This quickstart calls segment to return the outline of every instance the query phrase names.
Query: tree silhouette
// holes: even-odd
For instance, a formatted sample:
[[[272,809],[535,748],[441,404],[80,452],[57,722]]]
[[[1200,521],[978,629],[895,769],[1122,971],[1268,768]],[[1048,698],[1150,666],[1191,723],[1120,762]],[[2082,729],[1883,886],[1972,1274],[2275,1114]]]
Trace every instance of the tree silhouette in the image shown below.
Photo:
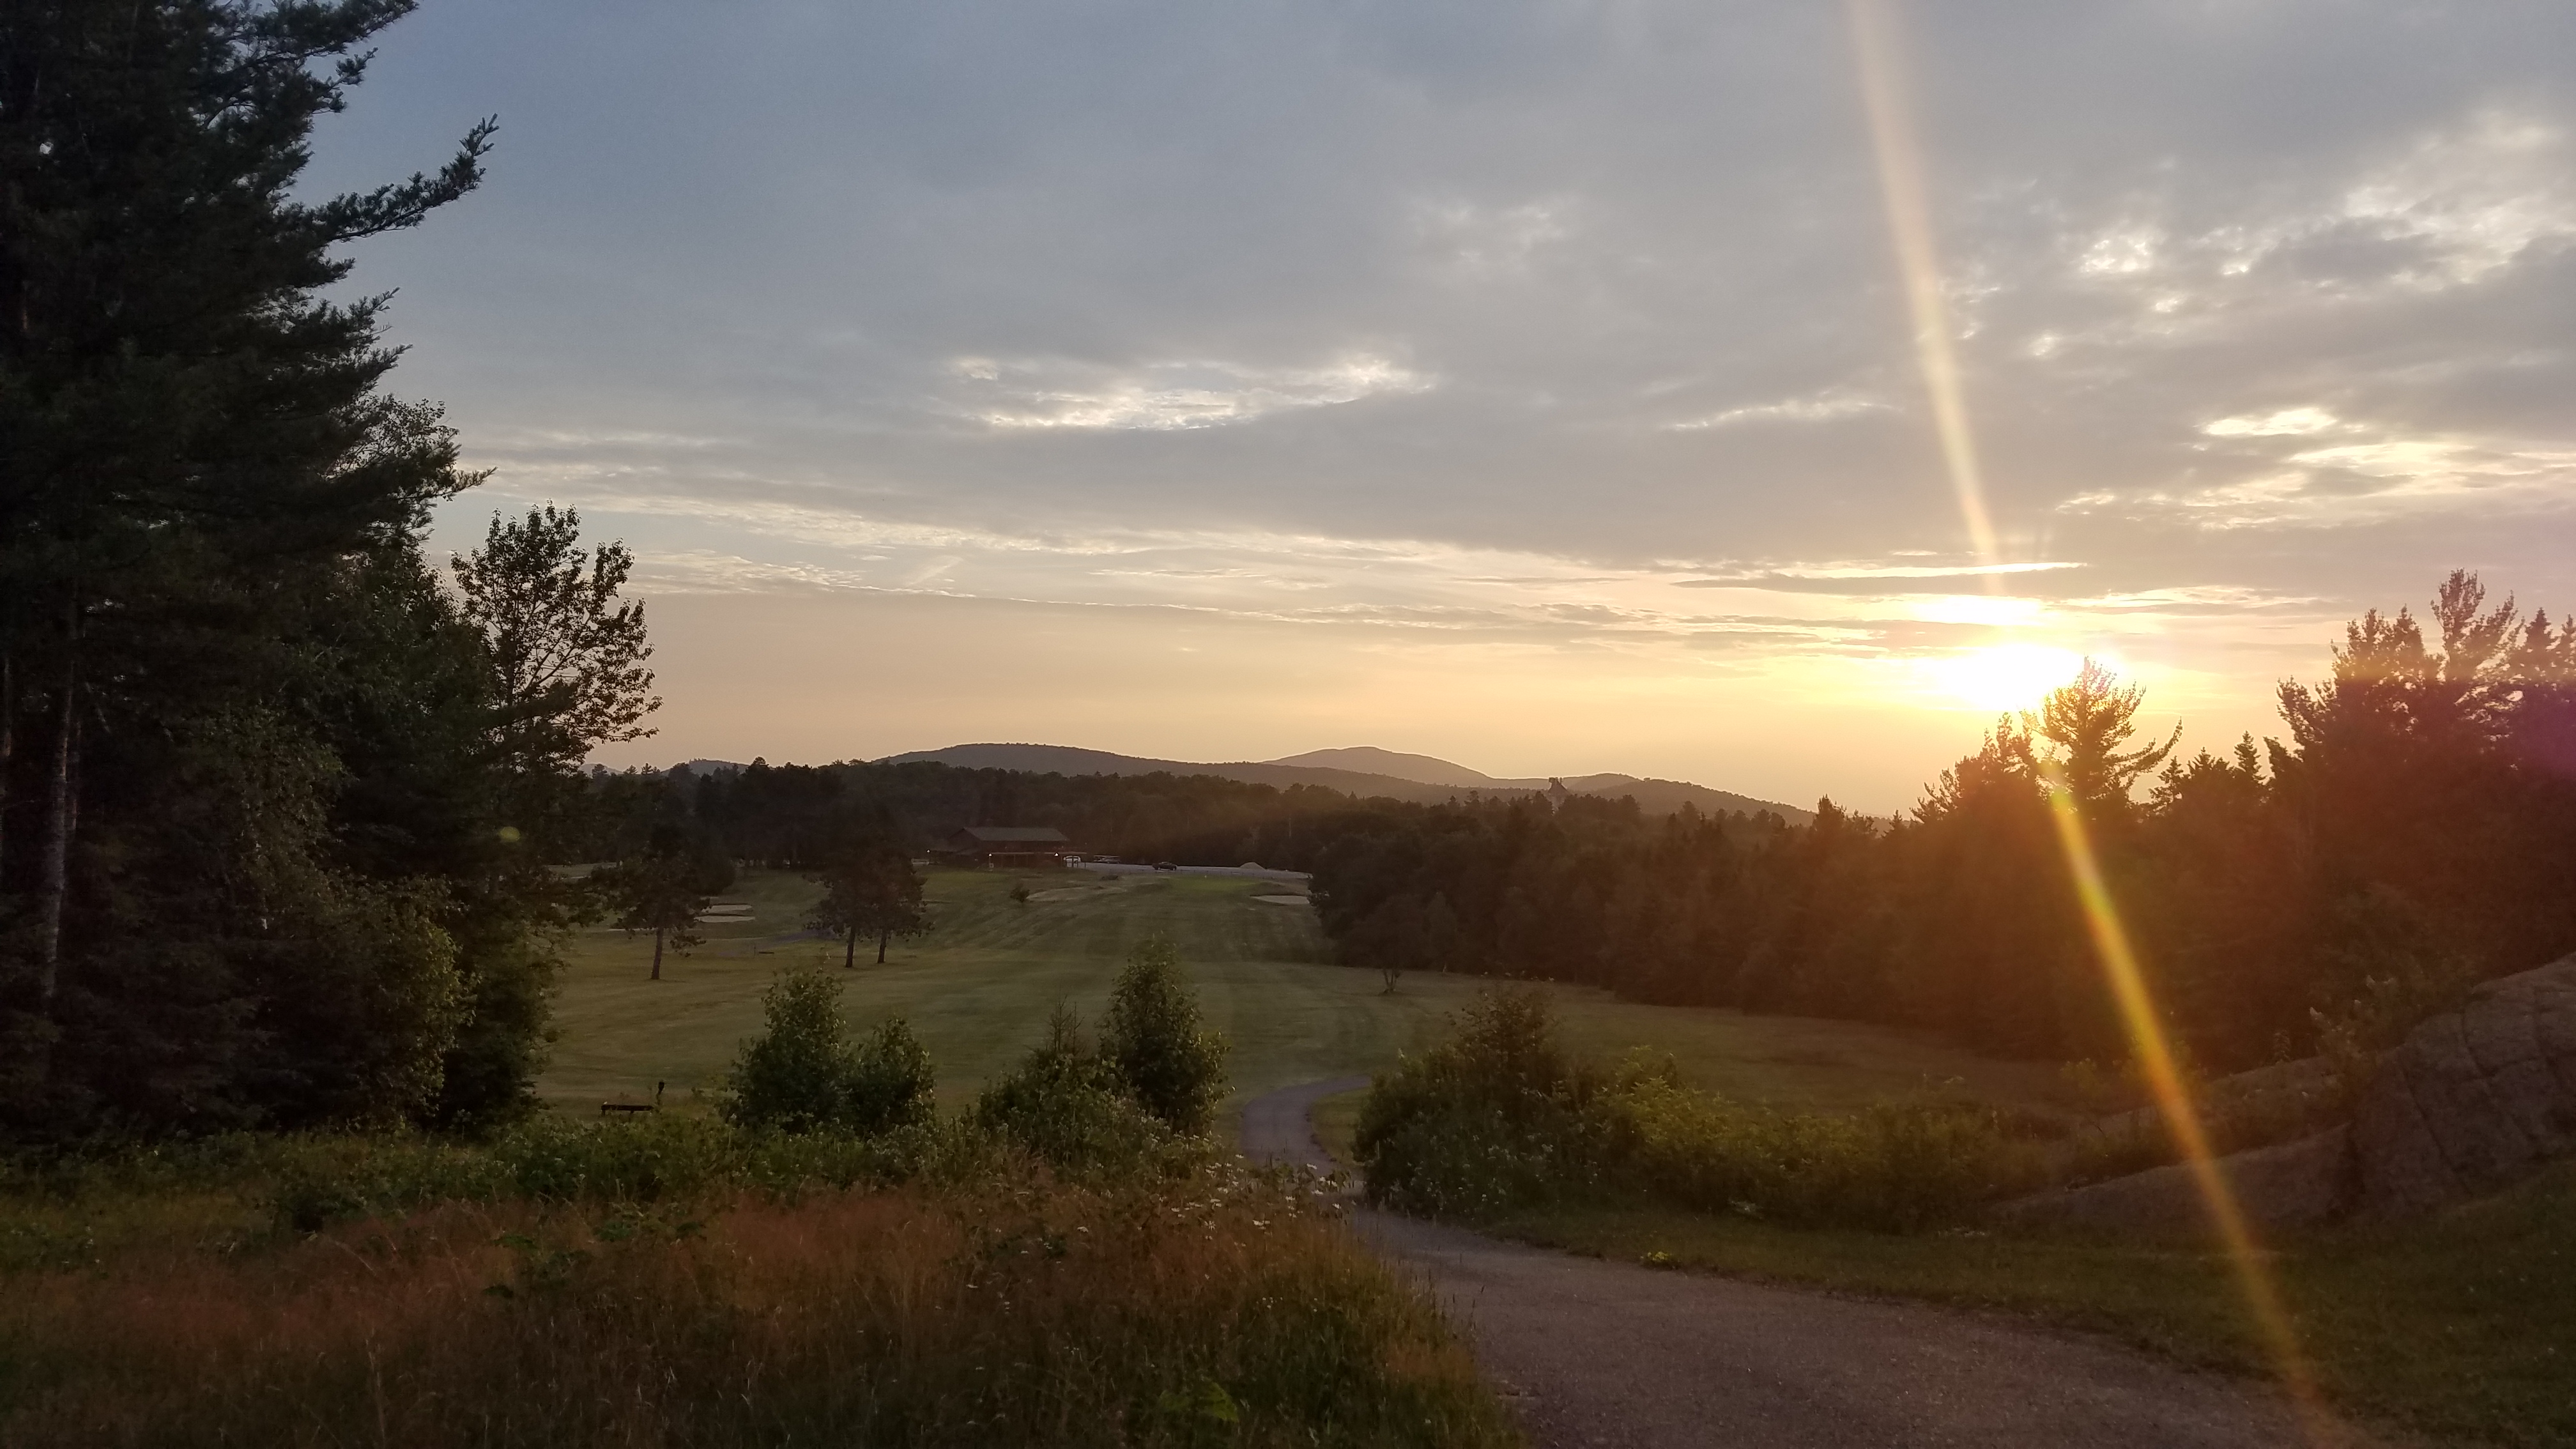
[[[894,842],[881,837],[864,839],[844,847],[817,877],[826,890],[806,923],[812,929],[824,931],[843,939],[845,946],[844,968],[854,967],[856,945],[862,937],[873,936],[877,943],[877,963],[883,965],[891,939],[925,934],[933,924],[923,901],[923,882],[911,865],[909,855]]]
[[[593,880],[617,913],[616,926],[630,933],[652,930],[655,942],[650,979],[660,980],[666,948],[683,953],[704,941],[694,928],[712,902],[712,895],[731,883],[731,862],[702,850],[691,850],[674,829],[657,830],[652,846],[642,855],[599,871]]]
[[[2143,686],[2132,682],[2124,687],[2108,669],[2087,656],[2075,680],[2050,693],[2037,713],[2025,713],[2014,747],[2023,761],[2047,780],[2067,790],[2088,821],[2100,825],[2124,824],[2133,814],[2135,785],[2164,763],[2180,739],[2181,725],[2161,744],[2122,749],[2136,732],[2135,716],[2144,699]]]

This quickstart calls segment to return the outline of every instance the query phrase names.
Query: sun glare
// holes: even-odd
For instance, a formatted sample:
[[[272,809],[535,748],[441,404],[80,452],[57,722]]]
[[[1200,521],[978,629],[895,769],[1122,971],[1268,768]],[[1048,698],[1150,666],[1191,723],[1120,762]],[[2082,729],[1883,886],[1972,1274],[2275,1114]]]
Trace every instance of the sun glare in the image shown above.
[[[2000,711],[2034,708],[2051,691],[2073,679],[2081,667],[2083,657],[2071,650],[2038,644],[2014,643],[1973,649],[1925,662],[1937,690],[1979,709]]]

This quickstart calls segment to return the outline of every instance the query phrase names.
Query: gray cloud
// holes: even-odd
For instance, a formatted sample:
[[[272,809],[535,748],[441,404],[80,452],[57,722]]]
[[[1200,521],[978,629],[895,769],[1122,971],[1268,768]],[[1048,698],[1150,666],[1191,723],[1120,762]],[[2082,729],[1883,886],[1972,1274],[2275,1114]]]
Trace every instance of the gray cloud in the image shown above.
[[[323,183],[410,169],[476,114],[501,112],[504,142],[485,194],[364,256],[359,285],[401,285],[402,387],[448,399],[477,460],[500,467],[491,497],[574,498],[656,545],[746,559],[738,585],[811,576],[890,586],[949,555],[933,586],[1000,597],[1160,604],[1174,588],[1300,595],[1302,608],[1433,609],[1384,595],[1383,558],[1447,553],[1436,594],[1472,563],[1590,608],[1638,571],[1742,562],[1768,592],[1894,596],[1949,584],[1820,577],[1799,561],[1962,562],[1966,543],[1928,435],[1837,6],[1788,1],[1486,0],[849,4],[436,0],[389,37],[375,79],[323,142]],[[2388,603],[2457,561],[2565,594],[2576,478],[2576,8],[2534,1],[2198,0],[2036,7],[2018,0],[1922,0],[1907,24],[1936,215],[1997,517],[2012,557],[2087,567],[2016,584],[2027,596],[2196,590],[2208,619],[2260,598]],[[1092,569],[1105,537],[1140,524],[1201,541],[1128,569]]]

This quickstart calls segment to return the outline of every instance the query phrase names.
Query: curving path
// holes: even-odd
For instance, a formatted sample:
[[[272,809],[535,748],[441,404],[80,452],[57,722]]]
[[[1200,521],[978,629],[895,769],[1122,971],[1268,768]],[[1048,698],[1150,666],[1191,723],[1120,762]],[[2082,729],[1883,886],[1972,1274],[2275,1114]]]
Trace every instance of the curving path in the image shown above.
[[[1551,1449],[1759,1446],[1764,1449],[1886,1449],[1938,1446],[2016,1449],[2267,1449],[2304,1442],[2286,1403],[2256,1386],[2180,1369],[2129,1351],[1994,1316],[1916,1304],[1832,1296],[1618,1263],[1512,1244],[1450,1227],[1359,1209],[1352,1222],[1373,1247],[1420,1273],[1472,1337],[1479,1359],[1519,1405],[1536,1440]],[[1317,1100],[1367,1085],[1354,1076],[1285,1089],[1247,1102],[1241,1124],[1245,1153],[1270,1160],[1330,1166],[1308,1120]]]

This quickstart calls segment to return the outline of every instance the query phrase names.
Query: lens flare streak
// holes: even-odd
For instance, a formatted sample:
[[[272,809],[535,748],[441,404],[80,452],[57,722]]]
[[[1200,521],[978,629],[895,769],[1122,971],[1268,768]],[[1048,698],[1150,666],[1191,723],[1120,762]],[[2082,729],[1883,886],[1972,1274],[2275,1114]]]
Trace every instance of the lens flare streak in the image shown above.
[[[2335,1443],[2341,1437],[2320,1401],[2281,1295],[2182,1080],[2075,798],[2060,774],[2044,770],[2050,812],[2086,926],[2151,1092],[2209,1214],[2252,1317],[2311,1445]],[[1916,346],[1948,475],[1967,532],[1982,564],[2002,562],[1970,425],[1926,197],[1925,170],[1913,131],[1895,20],[1886,0],[1848,0],[1860,85]]]
[[[1971,542],[1981,562],[1992,566],[2002,559],[1987,505],[1981,469],[1968,414],[1926,198],[1925,172],[1910,122],[1911,107],[1898,55],[1895,23],[1883,0],[1849,0],[1863,99],[1921,366],[1944,459]],[[2000,581],[1989,573],[1986,586],[1992,591]]]
[[[2073,793],[2054,770],[2043,771],[2050,811],[2092,944],[2111,988],[2139,1066],[2184,1165],[2190,1172],[2281,1381],[2314,1444],[2334,1443],[2337,1435],[2319,1400],[2291,1319],[2250,1225],[2213,1151],[2206,1130],[2182,1078]]]

